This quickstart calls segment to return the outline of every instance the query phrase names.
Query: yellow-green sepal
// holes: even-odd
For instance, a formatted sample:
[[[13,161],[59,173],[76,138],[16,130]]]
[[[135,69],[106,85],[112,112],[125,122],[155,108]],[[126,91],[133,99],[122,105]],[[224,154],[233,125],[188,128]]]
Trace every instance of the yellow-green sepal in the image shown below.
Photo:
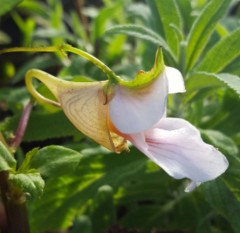
[[[160,48],[158,48],[156,52],[154,64],[151,70],[147,71],[140,70],[137,74],[133,80],[124,80],[119,77],[118,75],[117,80],[117,81],[119,85],[124,86],[130,88],[140,88],[148,85],[158,77],[163,72],[165,65],[164,67],[164,62],[163,58],[162,49]]]

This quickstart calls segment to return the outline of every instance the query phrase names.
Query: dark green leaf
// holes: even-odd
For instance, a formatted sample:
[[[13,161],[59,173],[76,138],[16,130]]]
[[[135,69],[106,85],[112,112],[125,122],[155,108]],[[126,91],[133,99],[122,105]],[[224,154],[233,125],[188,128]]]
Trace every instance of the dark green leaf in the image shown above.
[[[13,169],[15,169],[16,163],[16,162],[13,156],[8,150],[2,142],[0,140],[0,172],[3,171],[7,171]]]
[[[240,213],[240,203],[235,197],[233,194],[226,186],[221,180],[217,180],[217,181],[209,183],[206,183],[203,187],[204,192],[207,200],[213,207],[216,211],[221,213],[221,215],[225,217],[230,223],[235,232],[238,233],[240,228],[239,214],[237,213]]]
[[[79,217],[74,221],[73,227],[71,231],[71,233],[80,233],[78,232],[85,233],[92,233],[92,225],[91,220],[88,216],[84,215],[83,215]]]
[[[90,205],[90,210],[89,210],[92,221],[92,232],[102,232],[106,231],[107,228],[115,223],[116,219],[114,207],[113,202],[114,204],[114,200],[113,197],[114,191],[111,186],[105,185],[99,188],[93,200],[93,205]]]
[[[239,174],[240,160],[239,156],[235,156],[235,155],[233,156],[228,156],[228,160],[230,165],[227,171],[224,175],[223,179],[226,185],[234,195],[240,203],[240,178]]]
[[[103,154],[97,154],[97,150],[92,150],[91,154],[86,154],[80,161],[79,166],[76,170],[74,175],[70,176],[59,176],[52,179],[48,180],[43,197],[40,201],[33,203],[30,216],[35,216],[31,218],[31,225],[34,232],[39,232],[51,229],[66,229],[72,222],[74,215],[79,208],[85,208],[91,200],[92,201],[99,188],[104,185],[110,185],[113,189],[117,188],[119,184],[144,168],[146,160],[138,156],[132,155],[125,155],[118,156],[111,154],[106,154],[106,150],[102,150]],[[48,208],[48,214],[44,211]],[[46,220],[51,219],[51,222]]]

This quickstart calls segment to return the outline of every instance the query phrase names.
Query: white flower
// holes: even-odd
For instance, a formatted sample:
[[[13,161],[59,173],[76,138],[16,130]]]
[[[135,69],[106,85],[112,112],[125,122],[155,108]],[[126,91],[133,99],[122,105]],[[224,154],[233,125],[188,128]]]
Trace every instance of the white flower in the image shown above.
[[[171,176],[177,179],[185,178],[189,178],[191,182],[184,191],[190,191],[203,182],[214,179],[223,173],[228,168],[228,162],[223,154],[211,145],[205,143],[202,139],[200,133],[195,127],[185,120],[177,118],[167,118],[164,113],[167,96],[168,93],[184,92],[185,90],[183,79],[181,73],[173,68],[167,67],[151,85],[139,90],[134,89],[130,90],[125,87],[117,87],[115,91],[115,95],[109,105],[110,110],[110,119],[120,135],[124,137],[164,170]]]

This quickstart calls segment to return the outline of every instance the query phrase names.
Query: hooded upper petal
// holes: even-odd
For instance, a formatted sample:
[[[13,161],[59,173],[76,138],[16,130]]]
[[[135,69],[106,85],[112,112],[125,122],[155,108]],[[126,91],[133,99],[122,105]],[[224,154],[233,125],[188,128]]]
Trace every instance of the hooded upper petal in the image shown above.
[[[143,88],[133,89],[126,87],[118,85],[115,88],[113,97],[109,104],[109,111],[111,120],[115,127],[121,132],[125,134],[131,134],[136,133],[147,130],[157,123],[161,118],[164,114],[166,105],[166,101],[168,92],[168,83],[165,72],[161,72],[163,73],[157,78],[149,85]]]
[[[143,133],[130,136],[132,143],[144,153],[152,160],[161,167],[171,176],[177,179],[184,178],[188,178],[193,181],[185,190],[189,191],[203,182],[214,179],[223,173],[228,168],[228,162],[223,154],[211,145],[205,143],[202,139],[198,130],[188,122],[182,119],[174,118],[165,118],[160,120],[156,127]]]

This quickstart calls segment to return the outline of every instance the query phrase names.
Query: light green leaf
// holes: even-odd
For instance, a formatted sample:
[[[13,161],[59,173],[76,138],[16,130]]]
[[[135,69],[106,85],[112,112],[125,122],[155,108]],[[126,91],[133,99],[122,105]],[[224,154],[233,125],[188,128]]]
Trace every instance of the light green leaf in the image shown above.
[[[205,71],[215,73],[217,73],[221,71],[236,58],[240,55],[240,45],[239,41],[240,35],[240,29],[238,29],[222,39],[210,50],[202,60],[199,65],[198,64],[197,70],[201,71]],[[240,67],[240,62],[239,65]]]
[[[48,146],[41,149],[32,157],[32,158],[30,162],[30,167],[36,169],[40,172],[42,176],[47,177],[55,177],[69,174],[70,173],[74,172],[79,163],[81,158],[81,154],[76,151],[60,146]]]
[[[155,1],[163,27],[164,31],[165,38],[169,46],[172,50],[175,55],[177,56],[179,52],[179,40],[177,36],[177,34],[175,30],[179,31],[181,31],[182,21],[181,16],[180,18],[179,10],[174,0],[167,0],[169,1],[163,0],[155,0]]]
[[[28,196],[29,194],[32,198],[39,197],[42,195],[45,183],[41,176],[39,172],[32,170],[34,171],[30,171],[29,169],[28,173],[20,173],[10,174],[9,178],[9,182],[14,186],[18,188],[26,194]]]
[[[211,0],[202,11],[200,15],[196,19],[190,31],[189,35],[187,39],[187,53],[186,60],[187,70],[190,70],[194,65],[197,61],[202,53],[217,23],[227,10],[230,2],[230,0]]]
[[[16,164],[16,161],[13,156],[4,145],[0,140],[0,172],[3,171],[7,171],[15,168]]]
[[[106,35],[121,34],[123,34],[145,40],[154,44],[157,46],[163,47],[171,56],[171,57],[175,59],[175,58],[171,50],[166,42],[162,37],[152,30],[143,26],[128,24],[130,25],[118,25],[111,28],[106,31]]]
[[[12,9],[23,0],[10,0],[12,1],[6,0],[1,0],[0,15],[1,16],[8,12]]]

